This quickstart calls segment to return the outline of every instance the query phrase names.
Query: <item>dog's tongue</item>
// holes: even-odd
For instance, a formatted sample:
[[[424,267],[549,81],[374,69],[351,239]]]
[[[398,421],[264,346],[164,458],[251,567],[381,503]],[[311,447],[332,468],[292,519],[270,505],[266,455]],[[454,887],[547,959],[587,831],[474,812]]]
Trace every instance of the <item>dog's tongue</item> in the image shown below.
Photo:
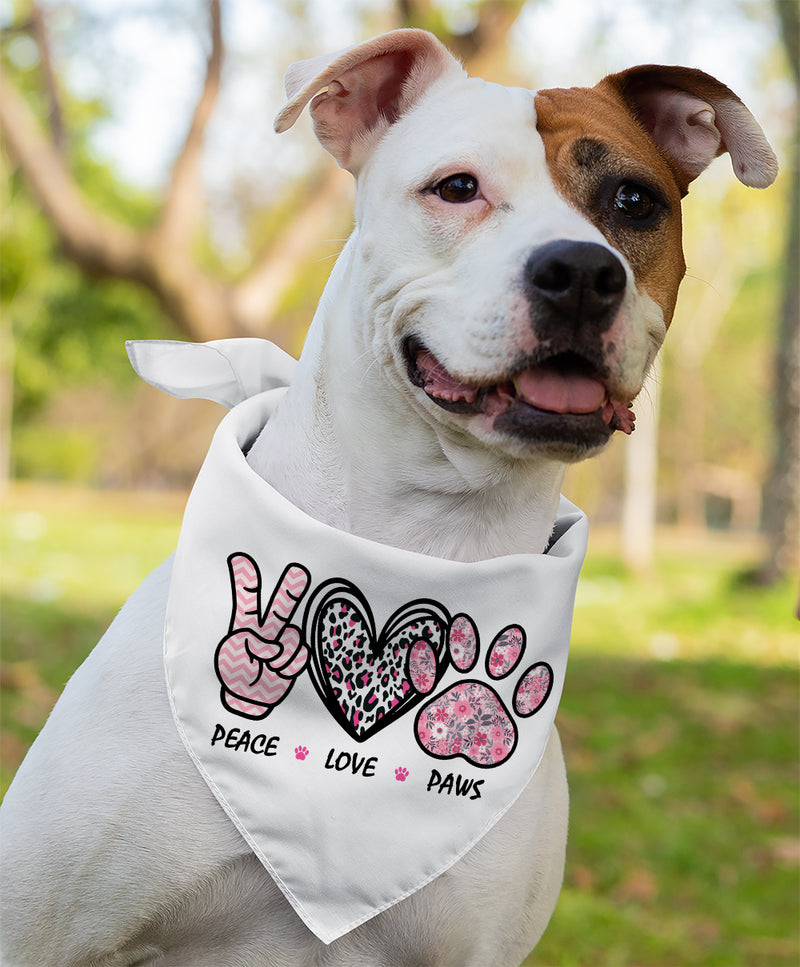
[[[553,370],[536,368],[523,371],[515,378],[515,385],[518,396],[531,405],[539,409],[551,412],[566,414],[583,414],[595,412],[603,406],[606,398],[606,389],[600,381],[591,377],[574,373],[563,374]]]
[[[633,433],[635,417],[630,404],[610,399],[606,389],[598,379],[576,372],[562,372],[546,367],[532,367],[518,374],[513,382],[503,382],[489,390],[482,403],[483,412],[490,417],[495,417],[506,411],[517,398],[540,410],[562,414],[585,415],[602,409],[602,418],[607,424],[628,434]],[[424,349],[417,355],[416,362],[426,392],[433,397],[453,403],[476,404],[480,388],[476,385],[465,383],[453,377],[430,351]]]
[[[581,414],[594,412],[604,405],[606,397],[606,390],[600,381],[591,377],[574,373],[560,373],[554,370],[536,367],[521,372],[514,380],[514,389],[517,396],[534,407],[551,412]],[[423,351],[417,359],[417,365],[426,375],[426,390],[438,398],[454,401],[474,402],[477,395],[477,387],[466,384],[454,378],[431,352]]]

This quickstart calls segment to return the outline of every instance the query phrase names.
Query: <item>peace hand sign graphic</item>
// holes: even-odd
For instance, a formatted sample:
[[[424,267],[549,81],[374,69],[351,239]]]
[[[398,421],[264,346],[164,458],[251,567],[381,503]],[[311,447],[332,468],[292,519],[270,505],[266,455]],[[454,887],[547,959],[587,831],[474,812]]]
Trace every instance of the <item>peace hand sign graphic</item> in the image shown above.
[[[300,564],[290,564],[279,579],[263,614],[261,608],[261,577],[257,564],[248,554],[232,554],[228,559],[233,599],[232,617],[228,634],[219,644],[215,657],[215,669],[222,685],[221,702],[229,711],[253,719],[263,718],[286,697],[295,679],[304,669],[308,659],[308,650],[303,642],[300,629],[289,623],[307,590],[310,580],[310,573]]]

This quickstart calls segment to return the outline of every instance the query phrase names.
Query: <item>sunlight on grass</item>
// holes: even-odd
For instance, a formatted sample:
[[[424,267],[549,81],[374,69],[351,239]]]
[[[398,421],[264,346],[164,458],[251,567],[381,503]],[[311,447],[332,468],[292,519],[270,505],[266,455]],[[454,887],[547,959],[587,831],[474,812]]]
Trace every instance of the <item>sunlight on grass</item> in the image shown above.
[[[774,588],[752,587],[745,578],[758,565],[763,552],[759,542],[750,535],[720,534],[682,535],[667,530],[658,536],[658,559],[651,573],[635,576],[625,571],[615,550],[615,535],[603,531],[591,534],[588,554],[578,587],[572,637],[573,653],[622,654],[634,657],[662,660],[715,658],[759,664],[797,664],[800,653],[795,612],[797,584],[789,580]]]
[[[4,594],[44,604],[60,603],[76,608],[119,607],[147,573],[174,550],[185,498],[179,495],[133,494],[115,494],[32,485],[15,487],[4,500],[0,523],[0,545],[3,549],[0,577]]]

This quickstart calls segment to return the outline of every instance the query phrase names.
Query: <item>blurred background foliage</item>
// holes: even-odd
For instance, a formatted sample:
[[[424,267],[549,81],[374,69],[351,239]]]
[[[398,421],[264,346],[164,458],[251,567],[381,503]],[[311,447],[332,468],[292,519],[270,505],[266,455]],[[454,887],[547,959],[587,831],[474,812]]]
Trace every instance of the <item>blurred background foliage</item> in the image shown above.
[[[721,160],[693,188],[685,208],[688,273],[672,333],[665,347],[660,398],[659,519],[666,522],[754,525],[774,451],[774,359],[785,283],[796,91],[776,11],[796,3],[732,0],[606,3],[554,2],[399,2],[358,0],[336,5],[341,16],[331,20],[330,3],[212,3],[184,0],[154,8],[138,0],[114,3],[5,0],[4,75],[37,126],[48,167],[78,192],[90,215],[81,239],[48,196],[48,180],[31,188],[30,165],[5,123],[2,286],[4,377],[13,382],[13,405],[5,406],[6,476],[67,480],[105,487],[158,483],[184,487],[192,478],[208,437],[198,432],[177,458],[165,433],[130,458],[130,443],[148,406],[157,422],[168,412],[181,428],[197,421],[192,404],[155,401],[151,390],[137,386],[121,348],[125,338],[212,338],[240,334],[265,335],[297,353],[332,262],[351,226],[349,179],[310,140],[307,123],[276,145],[267,127],[281,100],[276,82],[287,61],[405,23],[434,28],[473,69],[491,70],[499,79],[534,86],[550,82],[529,46],[537,15],[559,12],[589,20],[572,44],[558,40],[589,80],[621,66],[634,16],[651,19],[660,44],[637,55],[701,61],[688,39],[714,24],[732,57],[749,31],[762,37],[760,46],[744,48],[733,79],[750,85],[743,92],[779,150],[785,172],[769,192],[744,191]],[[148,154],[115,116],[127,103],[118,86],[146,88],[146,70],[162,70],[181,96],[165,85],[164,108],[183,107],[164,135],[163,123],[126,120],[140,140],[154,137],[152,154],[162,159],[142,177],[131,157]],[[601,460],[571,473],[571,489],[597,520],[618,521],[625,486],[619,445]],[[137,59],[131,51],[145,21],[151,37],[170,33],[177,66],[163,68],[164,50]],[[115,262],[97,251],[112,244],[107,223],[128,232],[131,251]],[[255,14],[263,36],[245,43],[236,18]],[[183,290],[206,285],[208,297],[190,308]],[[206,19],[216,7],[219,33],[212,44]],[[212,102],[201,119],[198,87]],[[555,84],[570,72],[559,65]],[[115,136],[127,147],[114,150]]]
[[[264,335],[297,354],[334,259],[352,226],[350,179],[316,146],[306,118],[282,140],[269,127],[281,104],[280,78],[287,64],[403,24],[433,29],[477,75],[532,88],[593,82],[605,73],[641,62],[685,63],[714,73],[744,97],[777,150],[783,173],[766,193],[744,189],[721,159],[693,187],[684,207],[687,275],[656,380],[640,397],[638,433],[569,472],[564,491],[590,514],[594,529],[576,611],[570,678],[559,715],[572,785],[572,835],[564,895],[532,964],[789,965],[798,962],[797,646],[798,330],[797,176],[798,4],[793,0],[219,0],[46,0],[0,0],[2,72],[0,178],[0,580],[2,584],[2,787],[6,786],[70,673],[86,654],[126,595],[175,545],[182,503],[223,411],[206,401],[174,401],[137,382],[124,354],[125,339]],[[648,433],[655,462],[643,516],[626,512],[641,492],[632,482],[637,465],[648,460]]]

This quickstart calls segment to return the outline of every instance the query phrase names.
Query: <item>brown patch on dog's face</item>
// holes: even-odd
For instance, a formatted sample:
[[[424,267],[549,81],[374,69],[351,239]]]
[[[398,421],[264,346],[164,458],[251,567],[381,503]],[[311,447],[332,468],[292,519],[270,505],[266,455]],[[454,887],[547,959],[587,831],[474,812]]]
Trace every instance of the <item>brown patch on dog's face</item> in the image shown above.
[[[627,260],[635,276],[638,289],[645,291],[663,310],[665,324],[669,325],[674,309],[678,287],[685,271],[681,242],[681,195],[671,165],[615,93],[602,90],[602,83],[595,89],[550,89],[536,93],[537,128],[544,143],[546,158],[555,188],[566,201],[584,215]]]

